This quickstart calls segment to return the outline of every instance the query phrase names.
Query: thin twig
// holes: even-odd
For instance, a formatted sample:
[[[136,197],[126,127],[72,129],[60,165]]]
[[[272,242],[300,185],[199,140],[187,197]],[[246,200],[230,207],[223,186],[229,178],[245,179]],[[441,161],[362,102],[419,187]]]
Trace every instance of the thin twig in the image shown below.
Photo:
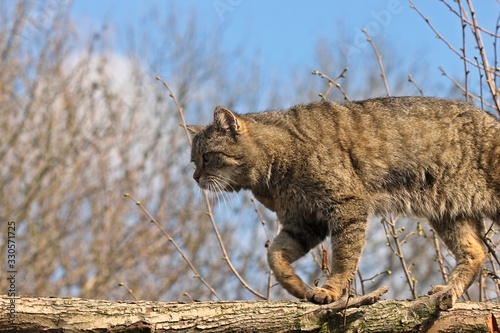
[[[420,86],[415,82],[411,74],[409,75],[408,76],[408,81],[414,85],[419,92],[420,96],[424,96],[424,93]]]
[[[496,38],[500,37],[497,30],[495,33],[494,33],[482,27],[478,27],[478,29],[491,36]],[[458,17],[462,16],[449,4],[444,0],[438,0],[440,1],[445,5],[447,6],[450,11]],[[472,25],[472,22],[470,21],[468,17],[464,17],[464,22],[469,25]]]
[[[135,301],[137,301],[138,300],[130,288],[128,288],[128,287],[125,283],[121,282],[118,285],[118,286],[123,287],[127,290],[128,293],[132,296]]]
[[[464,20],[464,10],[461,4],[461,1],[459,0],[458,3],[460,14],[461,25],[462,31],[462,47],[463,59],[467,59],[466,52],[466,28],[467,26]],[[464,92],[466,104],[467,103],[469,102],[469,97],[468,90],[469,92],[468,83],[468,78],[469,72],[468,68],[467,61],[463,60],[465,78],[464,79],[465,94]]]
[[[263,217],[258,207],[254,198],[251,198],[251,202],[253,203],[255,210],[261,222],[261,224],[265,232],[266,236],[266,241],[265,245],[266,249],[268,249],[270,245],[271,242],[270,237],[268,230],[266,226],[266,222]],[[273,273],[271,269],[269,272],[268,280],[267,295],[267,300],[271,300],[271,293],[273,282],[273,277],[272,279]]]
[[[329,276],[331,275],[331,271],[329,266],[329,262],[328,251],[324,248],[322,244],[321,243],[322,251],[322,263],[321,268],[323,272]]]
[[[423,13],[419,10],[411,0],[408,0],[410,4],[410,7],[416,11],[427,24],[436,35],[436,37],[445,43],[448,48],[462,59],[466,61],[470,64],[474,66],[477,66],[473,61],[467,58],[463,59],[463,54],[459,51],[450,43],[444,38],[442,36],[437,30],[431,23],[429,18],[425,17]]]
[[[125,193],[124,196],[130,199],[135,202],[138,207],[147,215],[150,220],[162,233],[170,242],[174,246],[176,250],[182,257],[192,271],[195,275],[195,278],[198,278],[210,291],[218,300],[223,300],[217,293],[209,284],[199,273],[193,264],[178,245],[173,238],[157,221],[151,214],[142,204],[140,201],[138,201],[128,193]]]
[[[362,29],[362,32],[366,35],[367,39],[367,40],[371,45],[377,58],[377,59],[381,73],[381,76],[383,80],[387,96],[391,96],[385,70],[383,64],[382,60],[382,56],[379,52],[373,40],[368,33],[366,29]]]
[[[364,296],[365,293],[364,282],[365,281],[362,276],[360,269],[358,267],[357,274],[360,281],[361,287],[361,292]]]
[[[183,295],[184,296],[186,296],[191,302],[195,302],[195,301],[188,292],[184,292]]]
[[[482,60],[482,64],[486,78],[486,82],[490,90],[494,103],[496,106],[497,114],[500,115],[500,101],[498,97],[498,92],[496,87],[496,83],[494,78],[493,71],[490,67],[489,63],[484,46],[481,34],[477,20],[475,11],[471,0],[466,0],[471,14],[472,24],[470,27],[475,38],[478,49]]]
[[[328,251],[327,251],[324,246],[322,242],[318,247],[314,248],[319,251],[319,260],[318,258],[315,254],[313,250],[311,250],[311,255],[313,256],[313,260],[321,271],[323,273],[313,281],[314,285],[317,286],[319,285],[321,279],[326,278],[327,278],[331,275],[331,271],[329,267]]]
[[[483,83],[482,85],[483,80],[483,76],[482,72],[480,68],[478,68],[479,82],[479,86],[480,94],[479,92],[481,107],[481,109],[484,109],[484,104],[483,87]],[[474,57],[477,63],[479,64],[479,61],[477,57]]]
[[[159,76],[157,76],[156,79],[157,80],[163,83],[163,84],[167,89],[169,92],[169,96],[173,99],[179,113],[179,115],[181,119],[183,128],[184,128],[186,136],[190,145],[192,144],[192,141],[191,136],[189,132],[188,127],[185,120],[183,109],[172,90],[168,83]]]
[[[401,244],[405,244],[410,236],[417,234],[414,232],[409,232],[411,233],[406,234],[404,238],[400,241]]]
[[[329,304],[318,306],[318,308],[312,309],[305,312],[302,316],[307,317],[311,315],[318,318],[324,318],[332,315],[348,308],[359,307],[365,305],[370,305],[376,303],[380,298],[384,294],[388,292],[389,288],[387,286],[383,286],[368,294],[353,298],[349,298],[347,295],[343,297],[337,301]]]
[[[219,244],[223,255],[223,259],[228,265],[230,269],[244,287],[253,294],[258,297],[262,299],[267,299],[265,296],[251,288],[245,280],[241,276],[235,268],[230,259],[227,253],[227,251],[221,237],[213,215],[212,209],[207,191],[203,190],[204,197],[207,210],[207,214],[217,238]],[[157,75],[156,79],[163,83],[168,90],[171,98],[173,99],[175,103],[184,128],[186,136],[190,144],[192,144],[191,136],[188,129],[185,121],[183,109],[176,97],[173,91],[167,82],[158,76]]]
[[[346,93],[343,89],[342,87],[337,81],[342,78],[345,78],[345,73],[349,70],[346,66],[341,73],[334,79],[331,78],[325,74],[316,70],[315,69],[312,73],[313,75],[317,75],[327,80],[328,82],[328,86],[327,90],[323,93],[318,94],[322,99],[323,100],[327,100],[328,95],[330,91],[334,85],[340,91],[344,97],[344,100],[349,101],[351,101],[350,100]]]
[[[482,268],[479,277],[479,302],[483,302],[484,301],[485,287],[485,281],[483,273],[483,269]]]
[[[500,297],[500,286],[498,282],[500,279],[498,276],[498,272],[497,265],[495,265],[495,260],[498,265],[498,260],[496,257],[496,251],[493,251],[488,247],[488,260],[491,267],[491,270],[484,267],[483,270],[485,273],[485,275],[492,279],[494,283],[496,295]],[[485,233],[483,239],[485,243],[491,244],[491,247],[495,250],[497,244],[493,243],[492,237],[498,232],[493,229],[495,223],[493,220]],[[494,234],[490,236],[490,233]]]
[[[432,229],[433,236],[434,246],[436,253],[436,259],[438,262],[443,279],[445,283],[448,283],[448,275],[445,271],[445,266],[443,260],[441,249],[439,242],[439,239],[437,233],[433,230]]]
[[[495,80],[495,85],[499,85],[497,83],[497,79],[500,75],[500,69],[498,63],[498,54],[497,43],[499,38],[498,33],[500,29],[500,12],[499,14],[496,23],[496,31],[495,29],[496,34],[494,37],[493,44],[494,56],[494,60]]]
[[[323,244],[322,243],[317,247],[314,249],[318,249],[320,258],[318,259],[313,250],[310,252],[313,258],[313,260],[316,264],[319,269],[325,274],[316,280],[320,281],[319,280],[323,277],[326,276],[330,276],[331,272],[329,266],[328,257],[328,253]]]
[[[254,198],[252,198],[250,199],[254,206],[254,209],[258,216],[265,233],[267,241],[268,242],[270,242],[270,236],[268,230],[266,226],[266,222],[263,217],[258,207]]]
[[[208,196],[205,189],[204,191],[205,195],[204,194],[205,200],[206,205],[208,209],[207,214],[212,225],[213,229],[215,233],[223,255],[223,260],[225,260],[228,265],[230,269],[244,287],[253,294],[258,297],[262,299],[267,299],[267,297],[258,292],[251,288],[245,280],[241,276],[235,268],[230,260],[226,249],[217,227],[212,211]]]
[[[442,66],[438,67],[438,68],[441,72],[443,76],[447,77],[449,80],[453,82],[455,86],[465,93],[465,88],[457,81],[446,72]],[[484,101],[481,96],[479,96],[472,94],[469,90],[469,96],[472,100],[473,102],[476,101],[482,101],[483,104],[494,109],[495,107],[494,105],[488,102]]]
[[[349,293],[347,297],[345,307],[343,311],[343,332],[345,333],[347,328],[347,311],[349,303],[349,301],[352,297],[353,296]]]
[[[425,21],[428,25],[436,34],[437,38],[441,40],[456,54],[466,63],[470,64],[478,68],[483,69],[486,77],[486,81],[492,96],[494,108],[500,116],[500,102],[498,97],[498,93],[496,89],[496,81],[497,73],[489,65],[481,35],[481,30],[476,18],[476,14],[471,0],[466,0],[471,14],[471,20],[467,20],[467,24],[470,28],[475,38],[477,47],[481,56],[482,64],[473,61],[465,56],[465,44],[461,53],[457,50],[445,39],[441,35],[431,23],[415,5],[411,0],[409,0],[410,5]],[[467,12],[464,11],[460,4],[460,12],[459,17],[463,18],[461,22],[463,27],[466,18]],[[465,92],[466,99],[470,96],[468,93],[468,87],[462,88]],[[446,2],[442,2],[449,6]]]
[[[488,250],[488,251],[492,256],[495,260],[498,265],[500,265],[500,261],[496,255],[495,248],[489,243],[491,243],[491,239],[489,238],[485,238],[484,237],[483,242],[486,246]]]
[[[392,275],[392,271],[390,270],[385,270],[387,271],[379,272],[373,276],[369,278],[364,278],[366,279],[361,280],[362,282],[371,281],[373,283],[375,282],[374,279],[384,274]],[[361,276],[360,277],[361,279]]]
[[[266,300],[271,300],[271,295],[273,284],[273,273],[271,269],[269,272],[268,279],[268,283],[266,295]]]
[[[409,286],[412,293],[412,296],[416,299],[418,296],[415,286],[415,281],[411,274],[402,251],[402,243],[399,239],[397,234],[398,230],[396,229],[395,222],[391,216],[389,221],[384,215],[382,218],[382,223],[386,232],[386,235],[389,245],[393,251],[393,252],[399,259],[406,277]],[[391,236],[395,245],[395,249],[391,244],[389,236]]]

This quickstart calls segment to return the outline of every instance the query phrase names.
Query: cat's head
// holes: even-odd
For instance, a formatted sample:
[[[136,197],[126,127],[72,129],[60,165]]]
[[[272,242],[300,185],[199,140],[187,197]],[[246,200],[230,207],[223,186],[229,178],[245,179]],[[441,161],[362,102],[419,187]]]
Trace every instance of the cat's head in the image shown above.
[[[193,177],[200,187],[212,191],[238,191],[242,188],[247,188],[251,186],[252,167],[255,163],[251,161],[252,157],[250,139],[245,120],[240,116],[223,107],[217,107],[214,112],[214,122],[206,127],[196,126],[187,127],[195,134],[192,141],[191,160],[195,166]]]

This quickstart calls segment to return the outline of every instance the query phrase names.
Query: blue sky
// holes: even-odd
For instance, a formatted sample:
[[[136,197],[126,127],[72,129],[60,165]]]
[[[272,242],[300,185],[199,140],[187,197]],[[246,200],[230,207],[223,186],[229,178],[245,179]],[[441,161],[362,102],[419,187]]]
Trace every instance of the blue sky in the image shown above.
[[[205,0],[160,1],[74,0],[73,13],[79,24],[79,28],[89,31],[96,30],[105,22],[113,28],[124,28],[128,25],[139,22],[148,12],[155,11],[169,13],[174,12],[180,20],[188,20],[193,11],[197,14],[199,27],[204,31],[220,30],[224,36],[221,41],[223,49],[231,50],[239,46],[244,45],[249,54],[259,54],[263,73],[281,73],[293,68],[304,68],[304,71],[321,70],[315,57],[317,44],[319,39],[335,44],[351,57],[362,56],[357,50],[370,47],[361,31],[364,27],[369,31],[375,42],[385,40],[407,59],[425,63],[439,77],[438,66],[444,66],[449,73],[460,75],[463,71],[463,65],[459,58],[452,55],[447,46],[439,40],[415,10],[411,9],[408,0],[307,1],[283,0],[266,1],[260,0]],[[439,0],[414,0],[415,5],[424,13],[448,41],[458,49],[462,46],[460,22]],[[474,3],[480,25],[494,31],[500,8],[500,0],[481,0]],[[472,36],[468,34],[468,41],[472,46]],[[453,0],[447,0],[451,5],[457,7]],[[491,42],[485,46],[492,50]],[[339,40],[338,36],[344,34],[343,40]],[[374,67],[367,70],[379,70]]]
[[[293,0],[163,0],[134,0],[74,0],[72,10],[79,32],[91,34],[100,30],[104,23],[113,31],[125,32],[129,26],[139,26],[150,36],[168,35],[168,31],[150,30],[159,28],[144,19],[151,13],[159,13],[159,18],[174,13],[181,22],[189,22],[192,14],[196,13],[199,30],[205,32],[219,31],[223,37],[218,41],[224,50],[232,50],[244,45],[247,55],[258,55],[262,73],[272,78],[273,74],[294,71],[309,73],[313,70],[322,70],[316,57],[318,41],[322,40],[341,49],[350,57],[358,59],[359,67],[350,71],[380,71],[375,67],[361,67],[369,63],[357,58],[372,56],[370,47],[361,31],[365,27],[378,45],[387,42],[390,47],[386,51],[391,49],[406,61],[425,64],[433,75],[431,80],[449,81],[441,76],[437,66],[443,66],[450,73],[459,78],[463,72],[463,63],[438,39],[425,22],[410,6],[408,0],[301,1]],[[459,20],[438,0],[413,0],[417,6],[450,43],[458,49],[462,46],[462,34]],[[500,0],[474,0],[479,22],[484,27],[494,31],[500,8]],[[111,32],[110,37],[116,37],[117,50],[126,48],[123,37]],[[379,269],[379,264],[364,260],[365,267],[376,264],[365,271]],[[426,91],[429,95],[443,96],[447,92],[439,91]],[[155,53],[161,54],[163,42],[159,42]],[[469,32],[466,39],[472,46],[472,38]],[[343,69],[339,67],[337,72],[326,74],[335,75]],[[453,0],[446,0],[452,5],[457,6]],[[249,225],[254,225],[256,221],[247,221]],[[390,54],[385,53],[383,59],[387,59]],[[491,50],[491,43],[485,46]],[[241,110],[249,111],[245,106]],[[268,106],[262,105],[262,110]]]

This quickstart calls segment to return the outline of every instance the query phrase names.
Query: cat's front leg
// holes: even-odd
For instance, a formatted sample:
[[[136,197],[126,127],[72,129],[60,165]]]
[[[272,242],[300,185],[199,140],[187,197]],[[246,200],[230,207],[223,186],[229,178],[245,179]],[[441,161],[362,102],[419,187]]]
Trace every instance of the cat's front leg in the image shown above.
[[[302,231],[297,231],[284,227],[274,240],[268,251],[268,260],[271,270],[282,287],[286,289],[291,294],[300,299],[306,299],[306,288],[304,283],[298,275],[296,274],[291,266],[292,263],[305,255],[312,248],[321,242],[325,237],[325,235],[310,235]]]
[[[365,242],[365,234],[368,215],[367,208],[363,201],[351,199],[349,202],[343,204],[336,209],[336,215],[332,224],[331,232],[332,250],[332,262],[331,275],[322,287],[316,287],[306,293],[306,298],[310,301],[319,304],[326,304],[338,300],[346,292],[350,285],[354,276]]]

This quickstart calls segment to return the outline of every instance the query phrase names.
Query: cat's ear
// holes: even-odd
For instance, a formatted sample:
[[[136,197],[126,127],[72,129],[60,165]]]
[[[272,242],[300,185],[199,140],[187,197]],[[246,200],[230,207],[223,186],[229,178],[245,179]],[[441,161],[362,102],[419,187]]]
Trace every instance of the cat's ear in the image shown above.
[[[195,135],[202,131],[205,127],[206,126],[191,125],[187,125],[186,127],[188,131],[194,135]]]
[[[214,115],[214,123],[217,127],[233,134],[238,134],[242,129],[241,122],[236,115],[228,109],[223,107],[219,106],[215,108]]]

